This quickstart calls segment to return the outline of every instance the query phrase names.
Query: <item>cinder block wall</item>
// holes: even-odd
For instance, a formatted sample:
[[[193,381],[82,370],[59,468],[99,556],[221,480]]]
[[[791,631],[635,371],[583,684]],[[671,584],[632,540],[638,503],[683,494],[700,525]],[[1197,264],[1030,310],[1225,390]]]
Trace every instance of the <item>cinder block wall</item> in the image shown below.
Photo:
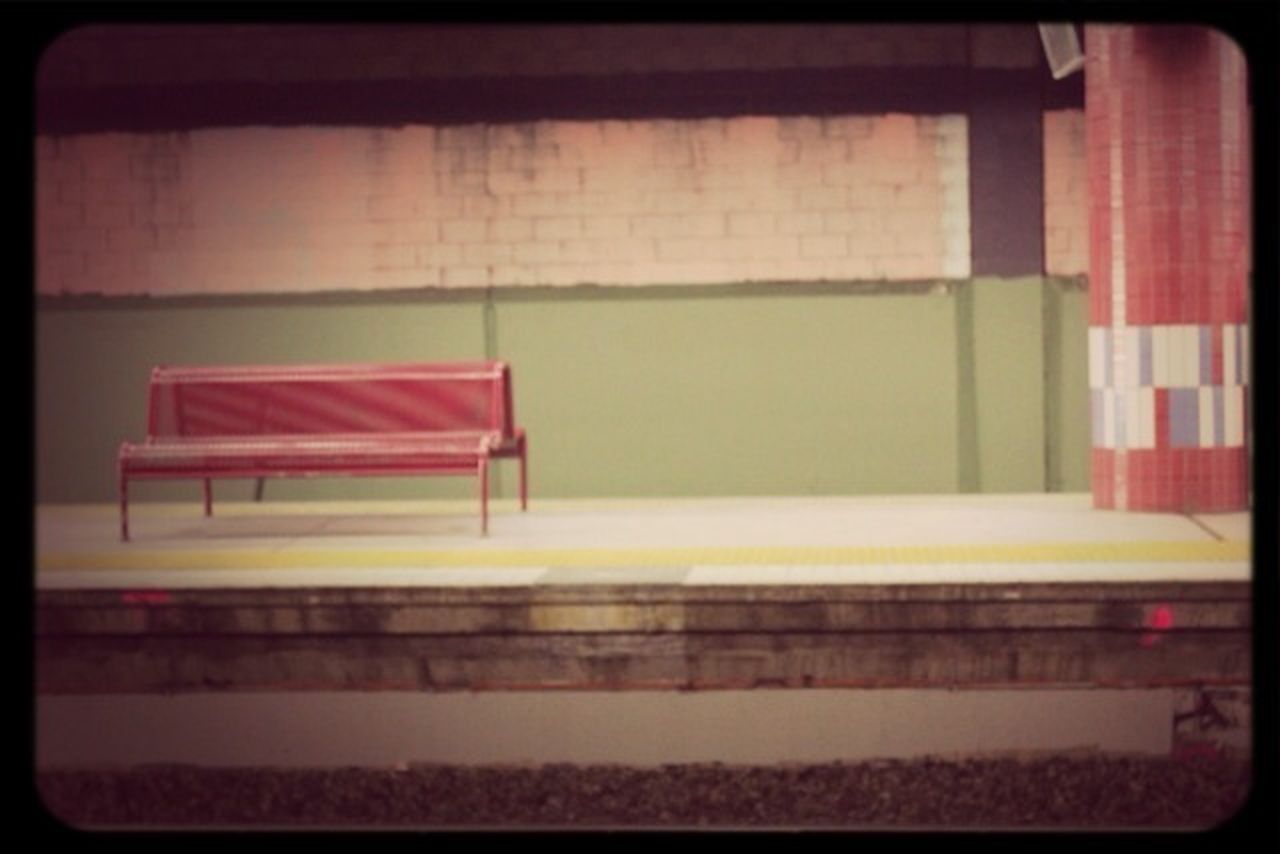
[[[1044,196],[1045,218],[1045,271],[1052,275],[1082,275],[1088,272],[1089,248],[1088,215],[1088,176],[1087,172],[1084,113],[1082,109],[1046,111],[1044,115]]]
[[[969,274],[965,117],[888,115],[539,123],[397,128],[236,128],[161,134],[99,134],[37,139],[37,289],[43,294],[125,294],[257,293],[444,286],[709,284],[729,282],[963,278]]]

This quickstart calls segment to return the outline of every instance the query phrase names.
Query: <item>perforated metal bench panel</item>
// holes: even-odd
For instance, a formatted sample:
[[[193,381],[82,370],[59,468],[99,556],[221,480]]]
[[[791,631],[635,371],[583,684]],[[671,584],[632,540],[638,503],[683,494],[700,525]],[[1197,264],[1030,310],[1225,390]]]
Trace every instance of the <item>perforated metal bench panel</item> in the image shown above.
[[[510,438],[514,433],[509,415],[509,371],[502,367],[483,368],[470,362],[450,366],[372,365],[363,370],[357,365],[220,368],[158,368],[152,373],[148,431],[150,437],[240,436],[423,432],[496,431]]]

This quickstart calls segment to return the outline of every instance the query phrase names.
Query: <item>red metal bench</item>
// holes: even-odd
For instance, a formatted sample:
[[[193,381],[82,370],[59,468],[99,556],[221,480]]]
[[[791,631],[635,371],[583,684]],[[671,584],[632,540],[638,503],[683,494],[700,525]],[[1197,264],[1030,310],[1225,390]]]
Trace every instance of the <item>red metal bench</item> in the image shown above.
[[[470,474],[479,477],[482,529],[487,535],[488,463],[491,458],[516,457],[520,460],[520,508],[527,509],[527,442],[524,430],[514,426],[510,367],[502,361],[210,367],[156,367],[149,380],[148,435],[143,443],[123,442],[118,453],[121,540],[128,541],[128,482],[137,479],[203,479],[205,515],[212,514],[212,478]]]

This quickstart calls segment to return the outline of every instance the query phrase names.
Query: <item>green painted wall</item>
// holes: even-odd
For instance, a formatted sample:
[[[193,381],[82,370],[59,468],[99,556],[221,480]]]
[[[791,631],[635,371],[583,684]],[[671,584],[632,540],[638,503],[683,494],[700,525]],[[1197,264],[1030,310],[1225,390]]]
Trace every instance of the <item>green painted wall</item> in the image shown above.
[[[944,288],[758,286],[349,295],[341,297],[44,302],[36,312],[37,501],[98,502],[115,500],[114,455],[120,440],[144,435],[146,375],[158,363],[236,363],[501,357],[514,366],[517,420],[529,430],[532,496],[790,495],[1039,491],[1088,488],[1088,454],[1084,292],[1055,280],[978,281]],[[475,485],[463,478],[269,480],[267,498],[464,497]],[[197,500],[197,484],[141,483],[135,498]],[[514,494],[515,463],[502,462],[495,482],[499,496]],[[248,498],[253,483],[218,484],[219,497]]]
[[[973,315],[974,381],[972,391],[976,400],[978,491],[1003,493],[1044,491],[1046,450],[1044,415],[1045,397],[1042,311],[1040,279],[981,279],[973,282]]]
[[[1090,452],[1091,444],[1089,410],[1087,326],[1088,322],[1088,299],[1081,282],[1069,280],[1049,280],[1045,285],[1046,384],[1046,419],[1048,458],[1048,491],[1075,492],[1090,491]]]
[[[120,441],[145,437],[147,380],[153,365],[181,364],[473,358],[483,353],[482,304],[447,302],[416,304],[375,298],[367,301],[330,301],[320,304],[217,303],[164,301],[38,310],[36,318],[36,422],[37,500],[53,502],[115,501],[115,455]],[[408,497],[424,493],[424,482],[416,479],[327,478],[320,480],[271,480],[265,488],[268,497]],[[144,482],[130,488],[136,499],[200,498],[199,482]],[[470,495],[475,486],[455,477],[427,481],[424,494],[452,496]],[[252,481],[218,482],[214,495],[244,499],[252,495]]]
[[[515,302],[498,306],[498,353],[519,371],[517,410],[539,452],[538,482],[550,495],[734,495],[949,492],[955,485],[953,324],[947,296],[803,296]]]

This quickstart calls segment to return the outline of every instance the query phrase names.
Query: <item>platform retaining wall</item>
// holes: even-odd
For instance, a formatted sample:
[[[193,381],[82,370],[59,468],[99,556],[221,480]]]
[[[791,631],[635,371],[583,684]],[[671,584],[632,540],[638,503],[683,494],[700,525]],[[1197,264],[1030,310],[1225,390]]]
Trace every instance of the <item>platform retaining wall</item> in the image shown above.
[[[229,766],[389,766],[415,762],[467,764],[572,762],[653,765],[681,762],[767,763],[1082,750],[1163,755],[1250,749],[1250,586],[1241,583],[1147,584],[941,585],[756,588],[572,587],[549,589],[68,590],[39,592],[36,612],[37,760],[42,766],[181,764]]]

